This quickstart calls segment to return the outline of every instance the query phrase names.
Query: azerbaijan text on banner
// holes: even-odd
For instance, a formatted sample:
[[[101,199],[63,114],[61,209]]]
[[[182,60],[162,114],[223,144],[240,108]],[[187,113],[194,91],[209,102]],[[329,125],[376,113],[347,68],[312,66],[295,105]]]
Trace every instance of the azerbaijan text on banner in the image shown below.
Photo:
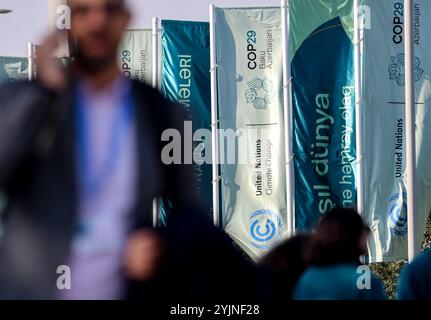
[[[406,170],[405,72],[403,0],[372,1],[367,0],[363,3],[368,6],[371,20],[371,29],[365,31],[364,38],[363,97],[364,153],[365,217],[371,229],[372,234],[369,244],[368,260],[372,262],[393,261],[407,258],[407,197],[406,178],[409,173]],[[431,10],[431,0],[415,0],[413,6],[414,12],[414,34],[415,56],[414,60],[416,103],[416,155],[417,159],[416,198],[416,208],[415,218],[419,227],[416,240],[420,246],[422,242],[427,218],[431,209],[431,81],[431,58],[427,50],[431,50],[431,39],[429,35],[431,24],[429,17]]]
[[[282,37],[280,8],[216,8],[215,21],[217,69],[218,105],[220,127],[226,134],[228,129],[237,132],[238,141],[236,147],[239,157],[245,156],[246,161],[237,160],[233,163],[221,156],[221,212],[223,229],[253,258],[257,259],[286,234],[287,225],[284,134],[284,123],[282,91]],[[219,138],[221,155],[226,151],[224,136]],[[226,155],[231,156],[232,151]]]

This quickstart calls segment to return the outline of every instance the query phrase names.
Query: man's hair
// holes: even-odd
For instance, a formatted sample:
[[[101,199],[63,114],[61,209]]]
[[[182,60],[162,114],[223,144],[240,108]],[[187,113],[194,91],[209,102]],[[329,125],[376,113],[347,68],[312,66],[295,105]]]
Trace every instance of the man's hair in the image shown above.
[[[128,0],[116,0],[123,3],[124,7],[124,8],[129,9],[130,7],[130,1]],[[70,5],[70,3],[71,3],[75,0],[67,0],[67,4]]]

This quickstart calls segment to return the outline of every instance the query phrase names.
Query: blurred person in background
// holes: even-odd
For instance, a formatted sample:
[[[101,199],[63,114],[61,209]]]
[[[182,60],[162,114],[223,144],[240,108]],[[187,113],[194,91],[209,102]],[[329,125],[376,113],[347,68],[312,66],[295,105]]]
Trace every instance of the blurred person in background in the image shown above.
[[[164,166],[161,161],[161,133],[169,127],[182,132],[184,117],[182,108],[168,103],[154,90],[141,83],[129,80],[122,76],[117,64],[118,47],[130,19],[130,13],[125,0],[71,0],[71,34],[76,42],[75,60],[68,70],[63,69],[54,61],[52,54],[58,45],[58,35],[49,36],[38,52],[37,63],[38,81],[8,84],[0,90],[0,191],[5,194],[7,201],[4,217],[4,232],[0,240],[0,298],[49,299],[119,299],[127,297],[128,279],[144,281],[154,276],[163,261],[164,243],[159,234],[152,230],[152,201],[155,196],[166,195],[174,204],[174,214],[193,215],[199,201],[195,198],[191,165]],[[57,268],[63,265],[70,266],[71,289],[62,290],[57,285]],[[141,251],[137,268],[133,255]],[[184,182],[191,188],[183,188]]]
[[[387,297],[384,291],[382,283],[370,271],[369,288],[363,288],[358,285],[362,272],[358,272],[358,268],[361,264],[360,257],[365,254],[369,230],[358,213],[354,209],[340,208],[335,208],[324,216],[317,226],[310,245],[309,267],[301,277],[294,291],[294,300],[385,300]]]
[[[269,252],[260,262],[261,266],[269,270],[273,273],[273,281],[274,285],[273,300],[276,305],[280,305],[287,300],[291,300],[293,292],[297,282],[307,267],[307,259],[311,236],[307,234],[298,234],[289,239],[284,241]]]
[[[405,266],[400,274],[397,292],[397,299],[402,300],[431,300],[431,249],[427,249],[426,251],[414,259],[412,263]]]

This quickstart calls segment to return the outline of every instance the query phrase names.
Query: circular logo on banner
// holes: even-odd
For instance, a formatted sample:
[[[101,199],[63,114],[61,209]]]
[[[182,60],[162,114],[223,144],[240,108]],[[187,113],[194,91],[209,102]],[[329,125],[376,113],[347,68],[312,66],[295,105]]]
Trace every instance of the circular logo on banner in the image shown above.
[[[253,212],[250,217],[251,226],[250,227],[250,234],[253,240],[251,243],[253,246],[259,249],[268,249],[270,244],[274,241],[279,240],[282,234],[282,223],[280,219],[276,214],[269,210],[262,209],[257,211]]]
[[[389,77],[390,80],[395,80],[399,86],[404,87],[405,85],[405,55],[403,52],[391,57],[391,63],[388,69]],[[421,62],[419,58],[415,56],[414,59],[414,68],[415,82],[419,81],[422,77],[424,71],[421,67]]]
[[[390,206],[389,215],[389,223],[390,229],[392,234],[396,236],[405,236],[408,230],[407,223],[407,194],[405,193],[399,194],[401,193],[395,193],[391,198],[389,202]]]
[[[257,109],[266,109],[268,105],[273,103],[276,94],[274,88],[272,81],[266,78],[262,79],[258,78],[254,78],[253,80],[247,83],[248,87],[245,93],[246,103],[251,104]]]

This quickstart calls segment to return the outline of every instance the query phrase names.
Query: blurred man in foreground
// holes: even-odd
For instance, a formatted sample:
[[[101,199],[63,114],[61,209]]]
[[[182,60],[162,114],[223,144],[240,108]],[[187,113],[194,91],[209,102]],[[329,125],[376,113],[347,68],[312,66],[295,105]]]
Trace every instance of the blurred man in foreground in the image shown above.
[[[192,184],[191,168],[187,166],[163,166],[160,157],[161,146],[160,137],[164,129],[175,128],[181,132],[184,119],[181,108],[169,104],[155,91],[141,83],[129,81],[122,76],[117,66],[117,52],[122,35],[130,20],[130,14],[124,0],[70,0],[72,34],[77,43],[76,58],[70,70],[64,71],[51,59],[57,45],[57,35],[50,36],[39,51],[37,60],[38,78],[37,82],[9,85],[0,90],[0,191],[4,193],[8,201],[4,219],[4,233],[0,240],[0,298],[118,299],[126,297],[126,276],[143,280],[151,278],[157,271],[164,250],[160,237],[149,229],[152,225],[152,201],[155,196],[166,195],[174,204],[176,214],[191,213],[196,202],[193,192],[182,187],[183,183]],[[71,288],[65,290],[58,282],[57,268],[63,265],[70,267]],[[145,251],[134,261],[134,254],[141,249]],[[126,254],[128,240],[131,245]]]
[[[271,289],[260,272],[234,249],[231,240],[207,221],[208,213],[200,212],[195,190],[192,165],[162,165],[162,132],[166,129],[177,129],[184,138],[184,108],[167,103],[156,91],[141,83],[127,80],[121,75],[116,62],[118,46],[131,16],[124,0],[70,0],[72,34],[77,46],[74,63],[66,73],[54,62],[51,56],[57,45],[56,36],[49,37],[38,53],[38,81],[9,85],[0,90],[0,192],[5,193],[8,201],[4,219],[4,233],[0,239],[0,298],[56,299],[141,299],[146,303],[193,303],[228,302],[261,303]],[[170,198],[173,208],[165,230],[152,231],[152,199],[157,196]],[[70,289],[68,285],[64,266],[70,269]]]

